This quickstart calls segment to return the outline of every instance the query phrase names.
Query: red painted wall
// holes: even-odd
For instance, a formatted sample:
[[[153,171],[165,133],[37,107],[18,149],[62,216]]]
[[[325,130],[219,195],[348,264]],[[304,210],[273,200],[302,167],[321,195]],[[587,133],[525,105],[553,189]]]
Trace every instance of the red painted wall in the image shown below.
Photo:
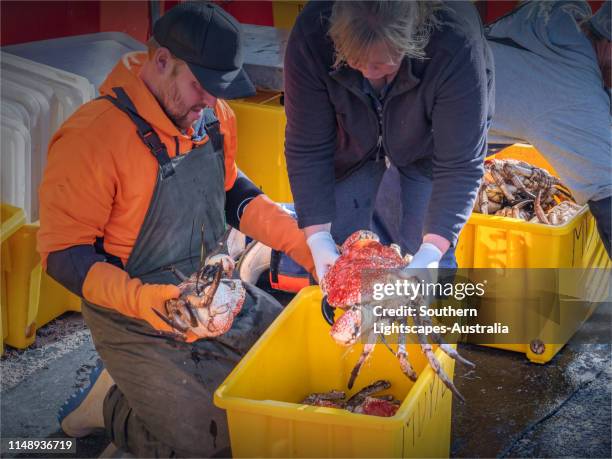
[[[273,18],[272,1],[250,1],[238,0],[226,1],[222,0],[216,2],[237,19],[241,23],[260,25],[271,26],[273,25]]]
[[[144,43],[149,37],[151,33],[149,2],[145,0],[131,1],[100,1],[100,22],[99,31],[103,32],[110,31],[116,31],[123,32]]]
[[[1,32],[0,45],[6,45],[75,35],[109,31],[120,31],[128,34],[140,41],[146,41],[149,33],[149,4],[148,0],[127,1],[16,1],[0,1]]]
[[[82,34],[98,32],[100,20],[100,6],[98,1],[0,1],[0,11],[1,25],[0,44],[4,45]]]
[[[127,33],[142,42],[146,41],[150,33],[150,17],[149,2],[145,0],[116,1],[98,0],[76,1],[72,0],[34,1],[0,0],[1,33],[0,38],[0,46],[31,41],[104,31],[118,31]],[[272,1],[268,0],[249,1],[245,0],[216,0],[216,2],[243,23],[262,25],[273,25]],[[518,3],[513,0],[477,1],[476,4],[485,23],[491,22],[512,9]],[[160,11],[165,12],[181,0],[161,0]],[[589,1],[594,12],[602,5],[602,0]]]

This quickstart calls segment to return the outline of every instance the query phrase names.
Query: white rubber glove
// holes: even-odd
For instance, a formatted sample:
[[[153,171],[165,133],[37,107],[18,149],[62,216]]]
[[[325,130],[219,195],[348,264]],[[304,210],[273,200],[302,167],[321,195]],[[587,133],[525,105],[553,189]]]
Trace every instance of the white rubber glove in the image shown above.
[[[439,265],[439,262],[443,255],[439,248],[433,244],[424,242],[414,256],[407,268],[422,269],[422,268],[437,269]]]
[[[432,284],[437,282],[439,262],[443,255],[439,248],[433,244],[424,242],[414,256],[412,260],[402,272],[408,277],[416,277],[428,284]],[[428,296],[424,296],[425,305],[431,304],[433,300],[433,296]]]
[[[335,243],[330,233],[326,231],[321,231],[311,235],[306,241],[311,251],[314,262],[317,276],[320,283],[323,277],[339,256],[339,253]]]

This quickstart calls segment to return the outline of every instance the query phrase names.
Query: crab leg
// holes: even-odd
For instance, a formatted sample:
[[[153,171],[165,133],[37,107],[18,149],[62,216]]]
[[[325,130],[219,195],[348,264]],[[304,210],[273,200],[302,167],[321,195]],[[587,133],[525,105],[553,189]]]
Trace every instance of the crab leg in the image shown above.
[[[549,222],[541,205],[542,190],[540,189],[537,194],[534,204],[534,210],[538,218],[542,223],[549,224]]]
[[[511,192],[507,188],[505,181],[499,172],[494,164],[491,167],[490,172],[497,186],[499,187],[506,198],[507,199],[512,202],[515,201],[515,198]]]
[[[190,323],[192,327],[197,327],[199,322],[199,320],[196,314],[190,301],[186,300],[185,303],[185,307],[188,312],[190,320]]]
[[[353,386],[356,379],[359,374],[360,370],[363,365],[367,360],[372,353],[376,345],[377,338],[375,334],[373,333],[373,329],[369,329],[367,341],[359,358],[358,361],[352,370],[348,383],[347,387],[351,390]]]
[[[314,393],[307,396],[301,403],[304,404],[312,404],[319,400],[325,400],[334,401],[343,400],[346,396],[345,392],[337,390],[332,390],[325,393]]]
[[[428,360],[431,367],[445,385],[464,403],[465,399],[452,382],[441,367],[439,362],[435,356],[432,347],[428,342],[426,336],[422,334],[417,334],[418,340],[421,346],[422,351]],[[416,325],[423,325],[422,321],[418,314],[414,318]]]
[[[208,255],[204,246],[204,238],[202,233],[202,241],[201,264],[204,265],[205,263],[205,259],[209,259],[216,255],[217,255],[225,251],[227,254],[227,244],[232,227],[228,227],[228,228],[218,240],[215,246]]]
[[[346,409],[350,411],[354,411],[358,406],[362,404],[365,398],[376,393],[390,388],[391,386],[390,382],[386,380],[379,380],[365,387],[356,393],[347,401],[346,405]]]
[[[374,349],[377,343],[368,343],[364,345],[363,350],[357,363],[351,372],[351,374],[347,386],[351,390],[356,379],[359,374],[361,368],[365,362],[369,357]]]
[[[396,353],[391,347],[384,336],[384,335],[380,334],[380,339],[384,346],[385,346],[395,357]]]
[[[437,344],[448,356],[461,363],[471,368],[475,368],[477,366],[475,364],[461,356],[456,350],[446,343],[442,337],[438,333],[432,332],[430,335],[435,344]],[[430,316],[425,316],[421,318],[422,322],[427,325],[433,325]]]
[[[481,213],[487,215],[488,215],[489,211],[489,203],[488,196],[486,190],[486,186],[488,185],[483,184],[479,193],[479,208]]]
[[[417,381],[417,375],[410,363],[408,358],[408,354],[406,348],[406,334],[402,333],[399,333],[398,338],[398,349],[396,355],[399,361],[400,367],[402,371],[407,377],[413,381]],[[403,323],[407,323],[407,319],[405,316],[402,321]]]
[[[512,167],[506,162],[503,167],[505,173],[510,179],[512,183],[515,187],[523,192],[532,199],[535,199],[535,195],[528,190],[525,186],[522,180],[512,171]]]
[[[179,281],[184,282],[189,280],[189,278],[174,266],[171,266],[170,269],[171,272],[176,276]]]
[[[203,223],[201,226],[201,232],[200,237],[201,235],[200,260],[200,266],[203,266],[206,258],[206,254],[205,235],[205,227]]]
[[[512,217],[517,219],[521,219],[522,218],[520,212],[520,210],[532,201],[531,199],[527,199],[515,204],[512,208]]]
[[[204,293],[202,303],[200,307],[203,308],[207,308],[212,302],[215,294],[219,286],[221,280],[222,272],[222,267],[219,263],[219,265],[215,265],[219,268],[215,273],[214,277],[212,281],[208,287],[208,290]]]

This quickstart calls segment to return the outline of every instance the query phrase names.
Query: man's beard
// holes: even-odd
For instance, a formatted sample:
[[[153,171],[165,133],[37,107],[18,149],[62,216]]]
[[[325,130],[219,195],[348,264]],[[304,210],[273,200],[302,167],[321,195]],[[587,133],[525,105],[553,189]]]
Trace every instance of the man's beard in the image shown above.
[[[184,110],[185,105],[182,98],[177,90],[175,82],[173,80],[162,94],[162,101],[158,100],[162,109],[167,116],[179,130],[184,131],[191,127],[197,120],[188,123],[187,119],[191,112],[196,110],[200,110],[205,107],[201,105],[195,105]],[[180,107],[177,109],[172,109],[169,107]]]

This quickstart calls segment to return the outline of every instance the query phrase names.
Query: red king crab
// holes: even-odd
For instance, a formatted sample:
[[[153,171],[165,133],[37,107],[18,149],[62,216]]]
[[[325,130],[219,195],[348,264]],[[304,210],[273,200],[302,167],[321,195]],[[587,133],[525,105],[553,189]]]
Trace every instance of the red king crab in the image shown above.
[[[570,191],[564,186],[560,180],[545,170],[522,161],[511,159],[494,159],[485,160],[484,166],[485,170],[483,178],[474,207],[476,212],[520,219],[535,223],[541,223],[553,225],[564,224],[577,214],[581,207],[573,203],[573,198]],[[574,205],[563,204],[567,202]]]
[[[374,334],[372,327],[362,331],[364,311],[372,309],[364,306],[373,306],[383,302],[376,302],[369,298],[362,298],[362,291],[367,291],[367,286],[362,286],[362,281],[366,280],[362,274],[365,270],[373,275],[367,278],[368,283],[379,277],[376,271],[380,271],[380,277],[377,282],[384,281],[390,270],[406,267],[412,256],[402,257],[399,247],[395,245],[385,246],[379,242],[378,236],[370,231],[360,230],[349,236],[340,249],[341,255],[322,279],[321,286],[326,301],[330,306],[344,310],[344,314],[334,323],[330,331],[331,337],[340,345],[353,346],[365,331],[368,337],[358,361],[352,371],[348,383],[348,389],[352,388],[361,368],[373,351],[379,336],[388,349],[396,355],[402,372],[414,382],[417,376],[409,361],[406,346],[406,334],[399,333],[397,351],[393,352],[383,336]],[[426,335],[417,336],[422,351],[425,355],[430,365],[446,386],[452,390],[459,398],[464,399],[441,368]],[[443,351],[452,358],[472,367],[472,363],[463,358],[437,334],[431,333],[432,340],[441,347]],[[415,325],[429,325],[432,319],[417,314],[413,318]],[[417,297],[411,303],[417,307],[426,304],[421,297]],[[404,324],[408,321],[408,317],[403,317]],[[405,297],[403,304],[411,300]],[[415,276],[412,281],[419,282]]]
[[[375,394],[391,387],[390,381],[380,380],[360,390],[347,400],[345,392],[337,390],[333,390],[325,393],[314,393],[307,396],[301,403],[316,406],[344,409],[355,413],[387,417],[394,416],[402,403],[391,395],[376,396]]]
[[[225,333],[231,328],[234,318],[241,310],[246,296],[246,291],[240,280],[231,278],[235,266],[232,258],[224,254],[214,254],[207,258],[198,271],[188,277],[181,273],[173,267],[171,271],[182,281],[178,286],[181,292],[179,298],[166,301],[165,306],[165,314],[153,309],[160,318],[174,329],[177,338],[185,339],[187,331],[191,331],[200,338],[206,338],[215,337]]]

